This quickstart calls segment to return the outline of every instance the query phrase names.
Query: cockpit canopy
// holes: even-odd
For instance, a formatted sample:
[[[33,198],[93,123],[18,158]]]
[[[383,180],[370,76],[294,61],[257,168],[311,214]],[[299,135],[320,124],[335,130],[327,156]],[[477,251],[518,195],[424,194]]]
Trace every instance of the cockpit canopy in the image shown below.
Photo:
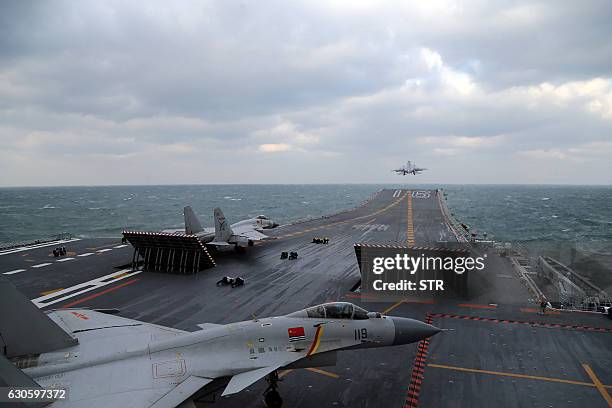
[[[269,218],[264,215],[259,215],[255,217],[256,219],[269,220],[267,219]]]
[[[334,302],[330,303],[327,303],[315,306],[293,313],[287,316],[296,317],[320,318],[335,319],[341,319],[364,320],[369,318],[367,311],[359,307],[347,302]]]

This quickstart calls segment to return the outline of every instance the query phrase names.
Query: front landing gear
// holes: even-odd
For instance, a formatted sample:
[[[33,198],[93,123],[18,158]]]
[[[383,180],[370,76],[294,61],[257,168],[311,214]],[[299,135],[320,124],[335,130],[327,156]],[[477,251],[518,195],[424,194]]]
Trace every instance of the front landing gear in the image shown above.
[[[266,379],[269,384],[268,388],[264,392],[264,399],[265,403],[268,408],[278,408],[282,407],[283,401],[277,389],[279,380],[278,373],[277,371],[274,371],[268,375]]]

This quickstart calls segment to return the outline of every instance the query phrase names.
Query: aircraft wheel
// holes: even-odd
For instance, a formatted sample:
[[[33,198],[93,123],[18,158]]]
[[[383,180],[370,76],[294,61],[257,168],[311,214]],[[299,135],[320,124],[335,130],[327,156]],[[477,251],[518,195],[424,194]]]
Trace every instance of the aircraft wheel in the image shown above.
[[[275,390],[269,390],[265,395],[265,402],[267,407],[270,408],[278,408],[282,407],[283,403],[283,401],[279,393]]]

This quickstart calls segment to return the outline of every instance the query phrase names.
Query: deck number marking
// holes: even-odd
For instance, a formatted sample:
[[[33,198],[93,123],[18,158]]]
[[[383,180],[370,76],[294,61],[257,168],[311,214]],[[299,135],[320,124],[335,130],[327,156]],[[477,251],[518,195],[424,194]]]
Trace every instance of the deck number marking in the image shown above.
[[[427,190],[423,191],[413,191],[412,193],[412,197],[414,198],[425,199],[429,199],[431,196],[431,192]]]

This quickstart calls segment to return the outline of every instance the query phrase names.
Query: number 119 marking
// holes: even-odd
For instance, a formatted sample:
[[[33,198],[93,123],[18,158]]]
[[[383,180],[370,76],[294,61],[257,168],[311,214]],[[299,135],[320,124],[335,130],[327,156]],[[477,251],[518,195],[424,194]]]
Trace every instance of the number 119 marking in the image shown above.
[[[355,340],[360,340],[367,339],[367,329],[365,328],[361,328],[363,329],[355,329],[354,332]]]

